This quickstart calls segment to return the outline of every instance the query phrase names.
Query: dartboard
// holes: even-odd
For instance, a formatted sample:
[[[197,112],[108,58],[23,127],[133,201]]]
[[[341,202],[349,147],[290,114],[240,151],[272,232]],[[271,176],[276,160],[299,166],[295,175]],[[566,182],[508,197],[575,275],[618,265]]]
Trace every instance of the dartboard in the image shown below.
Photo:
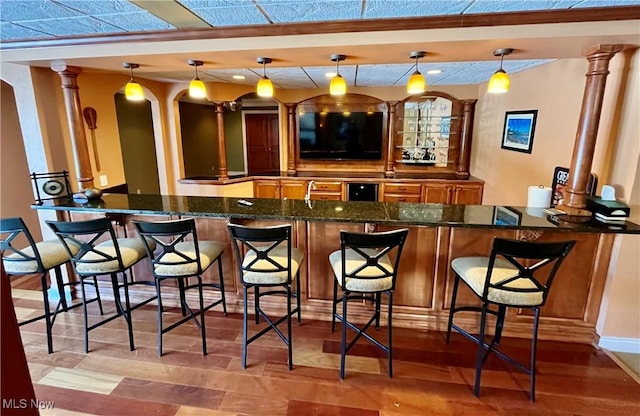
[[[61,181],[52,179],[45,182],[42,186],[42,188],[43,192],[50,196],[57,196],[61,194],[65,189],[64,185]]]

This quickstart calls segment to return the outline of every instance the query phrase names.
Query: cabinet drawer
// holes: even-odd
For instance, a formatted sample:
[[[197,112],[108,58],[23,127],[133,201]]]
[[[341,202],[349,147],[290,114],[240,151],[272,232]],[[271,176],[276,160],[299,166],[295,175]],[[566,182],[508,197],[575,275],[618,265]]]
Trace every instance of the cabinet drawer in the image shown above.
[[[329,200],[338,201],[342,200],[341,193],[331,192],[322,192],[312,191],[310,196],[312,200]]]
[[[400,202],[419,203],[420,201],[420,196],[419,194],[415,195],[397,194],[393,194],[385,193],[384,196],[384,201],[387,202]]]
[[[342,183],[340,182],[317,182],[316,180],[315,184],[316,188],[314,189],[317,191],[325,191],[342,192]]]
[[[420,195],[421,191],[421,184],[407,183],[384,183],[384,193],[395,194],[415,194]]]

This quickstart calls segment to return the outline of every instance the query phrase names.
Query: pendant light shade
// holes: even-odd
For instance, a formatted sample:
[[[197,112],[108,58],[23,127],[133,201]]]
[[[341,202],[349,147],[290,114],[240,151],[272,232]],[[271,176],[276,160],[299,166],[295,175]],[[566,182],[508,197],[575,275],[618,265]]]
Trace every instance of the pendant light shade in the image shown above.
[[[203,61],[195,60],[189,60],[188,63],[190,66],[194,66],[195,70],[195,76],[190,83],[189,88],[189,96],[193,98],[200,98],[198,99],[206,98],[207,93],[206,91],[206,87],[203,81],[199,79],[198,74],[198,66],[203,66]]]
[[[342,96],[346,93],[347,87],[346,82],[339,72],[339,62],[345,60],[346,56],[339,54],[335,54],[331,56],[331,60],[336,63],[336,75],[331,79],[330,86],[330,95],[338,96]]]
[[[256,91],[258,96],[268,98],[273,97],[274,93],[273,85],[270,79],[266,75],[266,64],[270,64],[273,60],[271,58],[263,57],[258,57],[257,60],[258,63],[263,65],[263,77],[259,81],[257,85],[257,89]]]
[[[125,88],[125,96],[127,100],[134,101],[143,101],[145,98],[143,89],[139,83],[135,82],[133,74],[133,69],[139,68],[139,64],[124,62],[122,66],[130,70],[131,77]]]
[[[426,51],[415,51],[410,53],[410,58],[415,60],[415,70],[410,77],[407,84],[407,94],[417,94],[424,93],[427,87],[425,78],[418,69],[418,59],[422,58],[426,55]]]
[[[494,51],[494,56],[501,56],[500,68],[495,72],[489,81],[487,89],[488,93],[505,93],[509,91],[510,87],[510,79],[508,75],[504,70],[502,66],[504,57],[505,55],[509,55],[513,52],[513,48],[505,48]]]

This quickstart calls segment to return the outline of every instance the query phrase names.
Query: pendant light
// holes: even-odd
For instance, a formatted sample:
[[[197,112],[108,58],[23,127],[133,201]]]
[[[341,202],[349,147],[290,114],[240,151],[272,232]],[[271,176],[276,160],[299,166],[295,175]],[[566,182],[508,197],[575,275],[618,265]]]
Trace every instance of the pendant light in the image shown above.
[[[345,60],[346,56],[341,54],[335,54],[331,56],[331,61],[336,62],[336,75],[331,79],[330,86],[330,95],[341,96],[345,94],[347,89],[346,82],[339,72],[339,62]]]
[[[193,98],[197,98],[201,99],[206,97],[206,89],[205,85],[203,81],[199,79],[198,74],[198,66],[203,66],[203,61],[189,59],[187,63],[195,68],[195,76],[190,83],[189,88],[189,96]]]
[[[509,90],[510,86],[510,80],[508,74],[504,70],[502,66],[503,64],[503,60],[505,55],[509,55],[515,50],[511,48],[501,48],[503,49],[498,49],[493,52],[494,56],[501,56],[500,68],[495,72],[489,81],[487,91],[490,93],[505,93]]]
[[[270,79],[266,75],[266,64],[270,64],[273,60],[271,58],[263,57],[258,57],[256,62],[263,65],[263,77],[259,81],[257,85],[257,96],[268,98],[273,97],[274,91],[273,85]]]
[[[133,74],[133,70],[139,68],[138,64],[126,62],[122,62],[123,67],[130,69],[131,78],[125,87],[125,96],[127,100],[134,101],[142,101],[145,99],[144,95],[144,91],[139,83],[135,82]]]
[[[413,51],[410,55],[410,59],[415,59],[415,70],[410,77],[407,83],[407,94],[416,94],[425,93],[427,85],[424,76],[419,72],[418,67],[418,59],[422,58],[426,55],[426,51]]]

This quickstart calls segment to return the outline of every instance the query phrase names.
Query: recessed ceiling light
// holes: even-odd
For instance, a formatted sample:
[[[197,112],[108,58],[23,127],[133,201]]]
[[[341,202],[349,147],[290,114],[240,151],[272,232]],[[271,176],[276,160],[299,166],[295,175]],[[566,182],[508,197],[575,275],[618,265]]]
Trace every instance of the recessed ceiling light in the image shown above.
[[[238,80],[244,80],[246,77],[243,75],[233,75],[232,78]]]
[[[325,77],[328,78],[332,78],[336,76],[338,74],[335,72],[327,72],[326,74],[325,72]]]
[[[442,70],[438,69],[432,69],[434,70],[429,70],[428,69],[427,74],[431,74],[431,75],[435,74],[439,74],[442,73]]]

